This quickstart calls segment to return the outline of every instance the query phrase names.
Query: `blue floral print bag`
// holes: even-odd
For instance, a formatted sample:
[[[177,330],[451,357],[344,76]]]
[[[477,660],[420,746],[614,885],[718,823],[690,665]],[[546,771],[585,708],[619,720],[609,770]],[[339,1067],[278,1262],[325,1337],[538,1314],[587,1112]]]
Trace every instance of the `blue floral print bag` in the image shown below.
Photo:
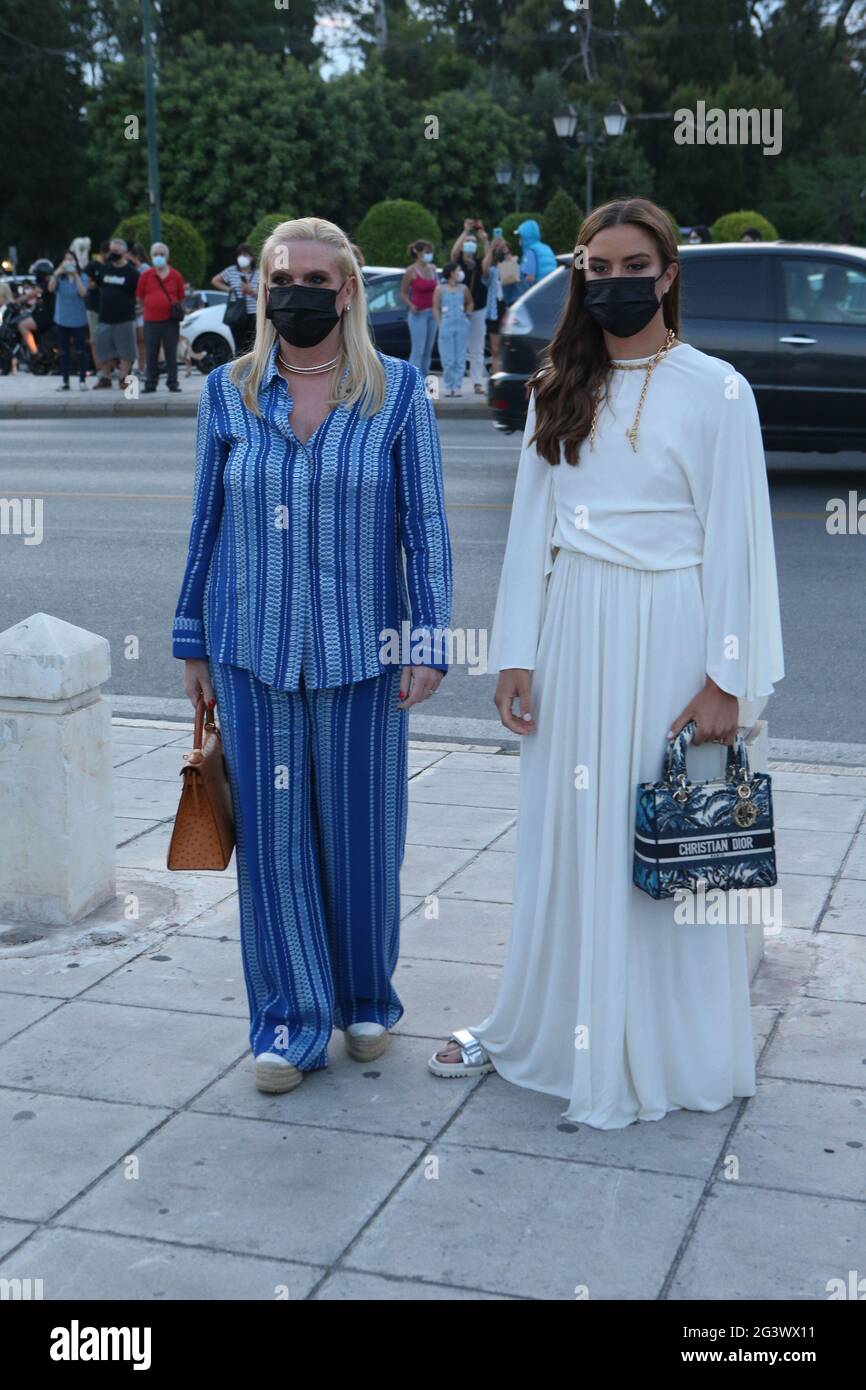
[[[693,720],[669,744],[660,781],[638,785],[633,868],[633,884],[657,899],[672,897],[679,891],[744,889],[776,885],[777,880],[771,779],[768,773],[751,773],[742,736],[738,733],[735,745],[728,745],[725,779],[691,783],[687,776],[686,749],[697,729]]]

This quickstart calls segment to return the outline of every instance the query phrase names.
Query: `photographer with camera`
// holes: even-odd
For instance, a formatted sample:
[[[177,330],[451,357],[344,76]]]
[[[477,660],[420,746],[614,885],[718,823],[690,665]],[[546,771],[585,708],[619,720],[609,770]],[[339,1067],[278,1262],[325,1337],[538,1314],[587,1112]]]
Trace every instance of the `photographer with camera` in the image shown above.
[[[70,391],[70,344],[74,343],[79,379],[79,390],[86,390],[87,351],[86,344],[87,318],[85,299],[90,283],[86,274],[80,271],[74,251],[68,250],[48,280],[48,290],[54,293],[54,319],[59,349],[62,383],[56,390]]]

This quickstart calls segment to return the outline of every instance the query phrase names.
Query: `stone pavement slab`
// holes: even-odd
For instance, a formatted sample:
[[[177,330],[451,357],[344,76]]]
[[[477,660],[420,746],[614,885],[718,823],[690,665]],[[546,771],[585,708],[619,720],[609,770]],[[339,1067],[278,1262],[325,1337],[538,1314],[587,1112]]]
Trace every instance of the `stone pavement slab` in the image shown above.
[[[255,1090],[241,965],[235,863],[222,873],[171,873],[164,865],[190,727],[114,721],[118,894],[74,930],[0,925],[0,1277],[45,1278],[45,1298],[193,1299],[197,1298],[367,1300],[613,1299],[824,1299],[828,1280],[866,1269],[866,946],[866,768],[772,764],[779,822],[782,929],[765,937],[765,957],[752,986],[758,1093],[712,1114],[677,1111],[657,1121],[604,1132],[563,1120],[564,1101],[510,1085],[499,1076],[445,1081],[430,1076],[426,1058],[453,1028],[481,1021],[494,1001],[510,930],[519,758],[509,750],[423,743],[410,748],[409,840],[403,878],[401,953],[395,983],[405,1008],[386,1053],[373,1064],[352,1063],[335,1032],[327,1070],[311,1073],[291,1095],[267,1097]]]

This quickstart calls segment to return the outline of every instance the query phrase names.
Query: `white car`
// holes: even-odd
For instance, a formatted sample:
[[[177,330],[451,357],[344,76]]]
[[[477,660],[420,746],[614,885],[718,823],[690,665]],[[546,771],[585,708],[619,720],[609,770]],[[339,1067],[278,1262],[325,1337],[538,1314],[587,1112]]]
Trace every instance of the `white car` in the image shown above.
[[[202,373],[207,374],[218,366],[231,360],[235,356],[236,346],[231,330],[223,321],[227,296],[223,295],[222,302],[216,302],[189,312],[181,324],[180,333],[187,340],[192,359]],[[209,294],[214,292],[195,292]]]
[[[204,306],[191,311],[181,323],[180,333],[187,341],[192,359],[202,373],[206,374],[235,357],[236,347],[232,332],[223,321],[225,306],[228,297],[225,292],[209,289],[192,291],[192,296],[208,301]],[[374,267],[364,266],[363,271],[365,280],[370,284],[381,276],[402,275],[404,267]]]

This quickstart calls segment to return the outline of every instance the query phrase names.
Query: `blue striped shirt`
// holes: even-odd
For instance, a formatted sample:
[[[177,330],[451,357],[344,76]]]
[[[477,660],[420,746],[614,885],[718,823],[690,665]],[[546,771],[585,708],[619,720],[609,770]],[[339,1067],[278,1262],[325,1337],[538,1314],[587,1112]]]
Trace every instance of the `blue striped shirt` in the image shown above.
[[[267,684],[284,689],[297,689],[301,678],[311,687],[337,686],[379,675],[398,659],[383,648],[383,632],[409,635],[416,654],[406,664],[428,664],[444,670],[452,591],[452,558],[445,511],[440,441],[435,416],[420,373],[409,362],[378,353],[387,377],[383,407],[365,419],[356,404],[332,409],[305,445],[296,438],[290,426],[291,396],[276,367],[276,344],[259,392],[260,418],[248,410],[225,365],[208,374],[199,403],[193,509],[187,561],[173,624],[172,651],[177,658],[203,658],[246,667]]]

